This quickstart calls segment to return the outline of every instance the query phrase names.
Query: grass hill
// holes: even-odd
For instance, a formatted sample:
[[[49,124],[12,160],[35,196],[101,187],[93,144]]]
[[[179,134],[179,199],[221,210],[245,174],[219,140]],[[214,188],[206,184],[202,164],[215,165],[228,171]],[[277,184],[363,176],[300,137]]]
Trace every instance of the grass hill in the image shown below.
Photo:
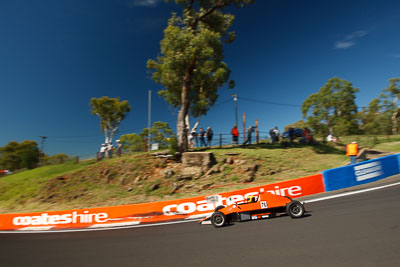
[[[163,158],[156,158],[148,153],[141,153],[126,155],[120,158],[106,159],[102,161],[88,160],[77,163],[69,163],[46,166],[9,175],[0,178],[0,213],[10,213],[57,210],[118,205],[165,200],[210,194],[297,178],[318,173],[326,169],[345,165],[349,162],[344,152],[345,144],[290,145],[261,143],[257,145],[206,149],[213,152],[217,160],[217,164],[209,171],[195,175],[187,175],[179,163]],[[378,141],[360,136],[358,140],[361,146],[379,148],[394,152],[400,152],[400,139],[386,139],[379,136]]]

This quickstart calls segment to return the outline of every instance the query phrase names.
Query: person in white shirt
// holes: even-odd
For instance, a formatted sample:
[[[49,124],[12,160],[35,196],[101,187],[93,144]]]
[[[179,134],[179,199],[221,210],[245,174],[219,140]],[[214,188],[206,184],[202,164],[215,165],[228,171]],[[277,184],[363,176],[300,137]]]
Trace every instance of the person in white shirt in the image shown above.
[[[106,150],[107,149],[105,144],[102,144],[101,148],[100,149],[100,159],[104,159]]]

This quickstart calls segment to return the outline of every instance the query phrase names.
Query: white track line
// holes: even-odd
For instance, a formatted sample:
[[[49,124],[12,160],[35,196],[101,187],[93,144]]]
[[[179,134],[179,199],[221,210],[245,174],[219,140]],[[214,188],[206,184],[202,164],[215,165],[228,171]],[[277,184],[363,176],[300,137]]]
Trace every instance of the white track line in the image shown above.
[[[148,224],[144,224],[124,226],[117,227],[99,228],[92,228],[76,229],[56,230],[26,231],[0,231],[0,233],[6,233],[11,234],[18,233],[22,234],[33,233],[58,233],[75,232],[98,231],[111,230],[122,229],[142,227],[156,226],[165,225],[176,224],[190,222],[198,221],[198,219],[191,220],[187,220],[171,222],[160,223]],[[372,188],[364,189],[351,192],[342,193],[330,196],[312,199],[308,200],[304,200],[305,203],[309,203],[321,201],[336,198],[357,194],[372,191],[381,189],[398,185],[400,185],[400,181],[395,183]]]
[[[386,185],[376,187],[372,188],[365,189],[349,192],[344,193],[340,193],[335,195],[324,197],[308,200],[304,200],[305,203],[309,203],[321,201],[330,199],[342,197],[357,194],[372,191],[381,189],[398,185],[400,185],[400,182],[397,182],[397,183]]]

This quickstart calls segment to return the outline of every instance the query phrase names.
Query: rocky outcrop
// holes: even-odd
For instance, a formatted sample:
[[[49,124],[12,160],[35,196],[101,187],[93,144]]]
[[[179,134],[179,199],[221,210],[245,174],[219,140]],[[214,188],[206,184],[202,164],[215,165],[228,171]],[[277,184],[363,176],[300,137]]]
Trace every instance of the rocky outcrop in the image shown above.
[[[187,152],[182,154],[182,167],[185,168],[194,167],[198,167],[205,171],[209,170],[212,166],[216,164],[216,160],[212,152]]]

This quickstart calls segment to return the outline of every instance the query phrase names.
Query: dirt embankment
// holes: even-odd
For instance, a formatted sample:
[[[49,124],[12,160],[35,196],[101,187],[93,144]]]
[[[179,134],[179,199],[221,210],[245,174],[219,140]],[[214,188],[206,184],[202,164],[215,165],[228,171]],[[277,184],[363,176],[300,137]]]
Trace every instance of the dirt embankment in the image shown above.
[[[396,153],[388,152],[376,149],[365,148],[360,150],[358,156],[357,155],[357,160],[362,161],[370,160],[379,158],[381,157],[395,154]]]

